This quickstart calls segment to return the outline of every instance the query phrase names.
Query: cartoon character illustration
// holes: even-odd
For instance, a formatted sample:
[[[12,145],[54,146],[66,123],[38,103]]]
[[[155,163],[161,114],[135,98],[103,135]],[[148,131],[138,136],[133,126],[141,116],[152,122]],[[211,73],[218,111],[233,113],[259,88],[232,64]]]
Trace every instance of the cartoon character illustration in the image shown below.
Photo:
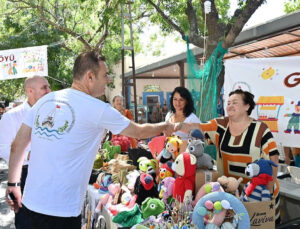
[[[298,102],[295,106],[295,113],[289,114],[285,114],[284,117],[291,117],[288,122],[287,129],[283,132],[287,133],[291,133],[291,132],[294,127],[294,133],[296,134],[300,134],[300,128],[299,130],[300,122],[300,101],[298,101]]]
[[[265,80],[269,79],[275,74],[275,70],[271,67],[266,70],[262,72],[264,73],[261,74],[261,77]]]
[[[15,60],[13,63],[13,65],[12,70],[14,75],[18,74],[17,73],[17,68],[16,70],[17,64]]]
[[[9,67],[8,74],[11,75],[15,74],[13,72],[13,68],[10,62]]]

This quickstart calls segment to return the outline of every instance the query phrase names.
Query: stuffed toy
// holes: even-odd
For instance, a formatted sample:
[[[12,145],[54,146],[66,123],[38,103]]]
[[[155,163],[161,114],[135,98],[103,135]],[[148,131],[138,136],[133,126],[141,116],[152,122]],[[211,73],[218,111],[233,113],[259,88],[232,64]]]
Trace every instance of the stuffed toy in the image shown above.
[[[147,197],[142,203],[141,210],[142,208],[142,215],[144,219],[146,219],[151,216],[157,216],[162,213],[165,209],[165,204],[160,200],[156,198]]]
[[[134,190],[134,186],[137,179],[138,176],[139,178],[140,174],[137,170],[132,170],[134,171],[129,172],[126,176],[128,183],[127,181],[127,186],[130,191],[133,191]]]
[[[123,211],[120,211],[117,215],[112,218],[112,222],[117,223],[123,226],[124,227],[131,227],[138,224],[143,221],[142,215],[137,204],[135,204],[135,205],[132,209]]]
[[[155,159],[159,153],[164,149],[165,145],[166,136],[158,136],[153,138],[152,138],[150,142],[148,144],[149,149]]]
[[[100,212],[102,210],[102,206],[106,206],[107,208],[113,203],[114,197],[116,194],[120,192],[121,188],[120,189],[120,184],[110,184],[108,187],[108,193],[105,194],[101,196],[95,211],[98,212]]]
[[[112,182],[111,174],[106,174],[106,175],[101,177],[101,181],[99,189],[99,193],[101,194],[105,194],[109,192],[108,187]]]
[[[133,165],[135,165],[137,168],[139,165],[138,159],[141,157],[145,157],[149,159],[153,159],[153,156],[150,151],[147,150],[143,148],[132,148],[134,149],[129,149],[128,152],[129,159],[131,160]]]
[[[267,201],[271,200],[271,196],[269,191],[267,188],[267,184],[271,181],[273,180],[272,173],[272,166],[277,167],[277,164],[270,160],[260,159],[259,160],[252,163],[247,166],[245,171],[246,175],[252,178],[245,186],[242,193],[241,198],[242,201],[247,202],[252,202]]]
[[[139,205],[148,197],[154,197],[158,198],[158,194],[157,185],[155,179],[150,175],[146,173],[144,173],[140,175],[136,180],[134,188],[134,193],[137,194],[136,204],[137,202]]]
[[[104,158],[103,154],[99,153],[98,152],[94,161],[93,168],[94,169],[100,169],[103,165]]]
[[[159,176],[161,180],[167,177],[174,177],[175,173],[172,169],[172,163],[173,162],[169,161],[165,163],[160,167],[160,169]]]
[[[108,173],[113,174],[118,173],[122,170],[124,170],[131,171],[136,169],[136,166],[133,165],[128,163],[127,161],[117,160],[115,159],[111,159],[108,163],[107,167],[102,168],[102,170],[104,170]]]
[[[144,173],[147,173],[153,176],[154,180],[156,177],[156,171],[158,167],[158,163],[156,159],[149,159],[145,157],[141,157],[138,159],[139,165],[139,170]]]
[[[93,182],[93,185],[95,189],[99,189],[101,184],[101,182],[104,176],[106,175],[105,172],[100,172],[98,175],[96,180],[94,184]]]
[[[116,215],[121,211],[126,211],[130,210],[134,207],[136,203],[137,195],[133,195],[133,196],[128,192],[124,192],[126,193],[123,193],[121,198],[121,202],[120,204],[112,205],[109,206],[108,209],[111,213],[111,214],[115,216]]]
[[[217,180],[220,184],[224,190],[226,192],[230,193],[234,195],[238,198],[240,197],[239,194],[238,188],[240,184],[243,180],[243,178],[241,177],[237,180],[236,178],[232,177],[227,177],[223,175],[224,176],[219,177]]]
[[[105,161],[107,161],[107,162],[114,158],[115,154],[121,153],[121,147],[117,145],[118,146],[114,146],[111,141],[105,141],[102,147],[102,150],[105,151],[104,154]]]
[[[211,192],[201,198],[196,205],[193,212],[192,216],[192,220],[195,225],[199,228],[216,228],[214,229],[223,228],[236,228],[241,229],[250,228],[250,222],[249,215],[245,207],[239,199],[232,195],[228,193],[224,192]],[[222,212],[226,212],[228,210],[233,210],[236,216],[234,221],[229,224],[227,222],[225,224],[221,221],[225,219],[222,214],[222,218],[217,217],[214,215]],[[209,216],[209,218],[213,218],[208,220],[207,220]],[[207,223],[205,226],[205,222]]]
[[[129,147],[130,147],[131,141],[130,143],[130,138],[125,136],[119,135],[115,135],[111,140],[112,144],[115,146],[120,146],[121,148],[121,152],[127,152]]]
[[[187,148],[187,152],[194,155],[196,157],[197,161],[197,168],[200,168],[213,169],[214,162],[210,155],[204,153],[204,147],[205,143],[201,140],[200,139],[194,140],[190,140],[189,138],[189,143]]]
[[[204,137],[202,133],[199,129],[194,129],[190,131],[188,138],[190,140],[196,140],[200,139],[200,140],[204,141]]]
[[[171,204],[173,201],[173,190],[175,179],[174,177],[165,177],[161,182],[161,189],[160,196],[158,197],[162,198],[164,203],[167,204],[171,205]]]
[[[181,154],[180,154],[172,165],[172,168],[176,173],[178,175],[174,183],[173,193],[173,197],[179,201],[180,202],[191,200],[192,200],[192,193],[194,189],[195,182],[196,164],[196,157],[193,155],[186,152]]]
[[[179,154],[180,148],[183,142],[178,136],[173,136],[166,138],[166,140],[167,142],[165,147],[160,153],[157,157],[157,161],[158,160],[162,163],[164,163],[170,160],[175,160]]]

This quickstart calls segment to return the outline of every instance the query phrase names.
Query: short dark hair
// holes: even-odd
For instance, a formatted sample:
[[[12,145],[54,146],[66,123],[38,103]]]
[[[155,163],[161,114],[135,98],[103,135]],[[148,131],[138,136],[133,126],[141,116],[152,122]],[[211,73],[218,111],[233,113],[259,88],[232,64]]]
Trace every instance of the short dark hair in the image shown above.
[[[187,117],[194,111],[194,105],[192,97],[189,91],[184,87],[176,87],[173,91],[170,98],[170,104],[171,110],[174,114],[176,111],[173,105],[173,98],[175,93],[179,93],[181,97],[185,99],[186,100],[186,104],[184,108],[183,112],[186,118]]]
[[[87,51],[89,52],[84,52],[82,53],[76,58],[73,69],[73,79],[80,80],[87,71],[92,70],[95,74],[97,76],[99,69],[100,71],[99,62],[101,61],[105,61],[105,58],[98,53],[94,51]]]
[[[229,93],[229,97],[230,96],[234,94],[238,94],[242,96],[243,101],[245,105],[249,104],[249,108],[247,112],[249,116],[250,115],[256,104],[254,100],[254,95],[251,93],[247,91],[244,91],[240,89],[236,89],[236,90]]]

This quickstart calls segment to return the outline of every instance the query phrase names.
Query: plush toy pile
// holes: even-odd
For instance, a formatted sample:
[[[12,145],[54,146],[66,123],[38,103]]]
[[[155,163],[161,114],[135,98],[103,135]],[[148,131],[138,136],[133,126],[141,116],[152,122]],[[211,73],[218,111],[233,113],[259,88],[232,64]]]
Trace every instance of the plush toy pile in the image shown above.
[[[101,172],[94,185],[101,196],[95,212],[101,213],[104,206],[113,216],[112,221],[122,227],[130,227],[139,224],[149,228],[212,228],[216,229],[239,228],[250,228],[249,215],[241,201],[261,201],[270,200],[271,196],[266,186],[272,179],[272,166],[277,166],[271,161],[262,159],[249,165],[245,172],[252,180],[246,184],[240,196],[239,188],[243,179],[223,176],[219,177],[216,182],[205,183],[195,194],[195,177],[197,168],[213,169],[214,160],[204,152],[205,140],[201,132],[193,129],[189,136],[189,143],[185,153],[179,153],[182,141],[178,136],[167,137],[158,137],[151,141],[151,153],[144,149],[129,150],[129,156],[119,154],[128,146],[125,139],[121,140],[117,138],[103,144],[103,154],[97,156],[95,164],[98,168],[102,162]],[[119,142],[120,146],[114,145]],[[256,195],[261,192],[261,196]],[[163,150],[161,144],[164,144]]]

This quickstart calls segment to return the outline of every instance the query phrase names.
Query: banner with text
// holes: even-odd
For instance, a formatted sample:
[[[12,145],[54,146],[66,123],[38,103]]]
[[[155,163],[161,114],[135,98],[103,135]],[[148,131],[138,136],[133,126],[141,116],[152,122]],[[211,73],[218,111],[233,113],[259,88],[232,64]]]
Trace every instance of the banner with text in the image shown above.
[[[37,46],[35,47],[30,47],[26,48],[14,49],[0,51],[0,80],[19,78],[33,76],[33,75],[46,76],[48,75],[47,54],[47,46]]]
[[[255,96],[256,107],[252,112],[251,117],[265,122],[272,132],[278,144],[282,144],[283,146],[300,147],[300,57],[297,56],[293,57],[266,58],[252,59],[245,59],[229,60],[225,61],[225,73],[224,92],[225,108],[227,103],[229,93],[238,88],[249,91]]]

